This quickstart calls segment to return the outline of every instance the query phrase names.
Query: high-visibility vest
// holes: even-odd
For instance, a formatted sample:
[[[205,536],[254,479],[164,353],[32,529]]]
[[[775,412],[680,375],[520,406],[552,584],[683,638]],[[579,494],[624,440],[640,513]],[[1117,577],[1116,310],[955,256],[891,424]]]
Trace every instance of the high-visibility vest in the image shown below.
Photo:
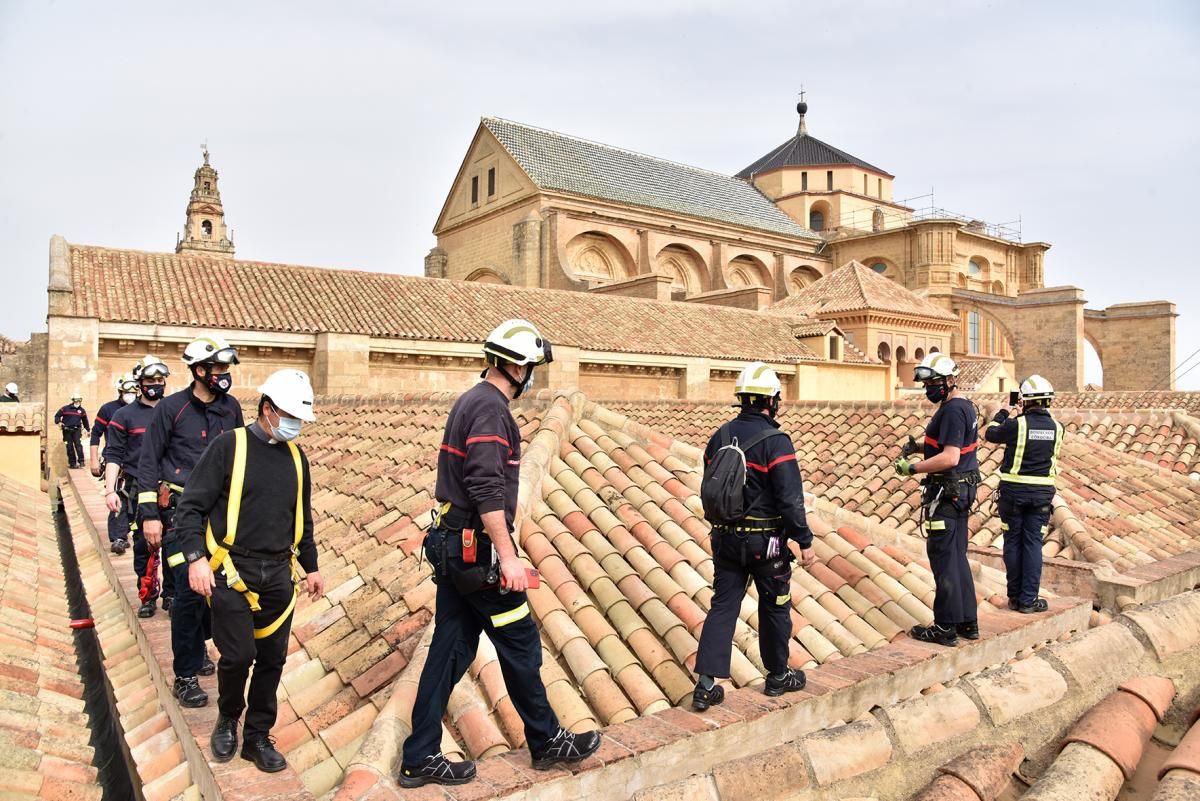
[[[1021,415],[1016,418],[1018,428],[1012,464],[1009,470],[1000,472],[1000,481],[1018,484],[1053,486],[1056,482],[1059,454],[1063,440],[1064,430],[1061,423],[1055,420],[1052,432],[1054,439],[1047,475],[1029,474],[1025,461],[1026,451],[1032,432],[1051,433],[1051,429],[1030,429],[1026,415]]]
[[[234,430],[235,444],[233,470],[231,476],[225,535],[219,544],[215,539],[210,521],[206,530],[206,543],[210,557],[209,562],[211,570],[223,569],[228,586],[242,594],[254,612],[261,611],[258,594],[249,589],[236,570],[230,551],[235,542],[242,498],[246,464],[247,445],[246,441],[247,429],[243,427]],[[255,639],[266,638],[275,632],[292,614],[299,594],[297,562],[298,548],[303,534],[304,522],[303,497],[303,465],[299,448],[290,440],[287,444],[293,458],[297,481],[294,535],[291,560],[293,595],[288,605],[279,617],[265,627],[253,629]]]

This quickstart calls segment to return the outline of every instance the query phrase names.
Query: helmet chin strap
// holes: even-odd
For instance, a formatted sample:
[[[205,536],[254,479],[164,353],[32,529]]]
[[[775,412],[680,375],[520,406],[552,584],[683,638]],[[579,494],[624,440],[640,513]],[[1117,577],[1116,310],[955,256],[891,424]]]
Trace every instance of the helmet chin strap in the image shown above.
[[[495,365],[499,371],[515,389],[514,399],[520,397],[523,392],[525,381],[533,369],[533,365],[527,365],[526,377],[520,380],[514,379],[507,369],[508,363],[499,363]]]

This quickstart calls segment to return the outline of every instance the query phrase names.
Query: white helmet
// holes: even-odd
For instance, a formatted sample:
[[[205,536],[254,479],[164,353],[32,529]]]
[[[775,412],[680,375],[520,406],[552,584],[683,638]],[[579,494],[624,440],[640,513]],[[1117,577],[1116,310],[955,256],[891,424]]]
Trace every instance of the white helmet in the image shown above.
[[[1020,396],[1021,400],[1048,400],[1054,398],[1054,389],[1050,382],[1037,374],[1033,374],[1023,381],[1020,387]]]
[[[115,382],[117,390],[121,393],[132,392],[136,392],[138,388],[137,381],[128,374],[121,374]]]
[[[158,357],[151,354],[146,354],[135,366],[133,372],[133,377],[134,381],[139,381],[145,378],[168,377],[170,373],[168,366]]]
[[[215,334],[211,336],[199,337],[187,345],[181,357],[183,362],[189,366],[206,363],[239,364],[237,352],[223,337]]]
[[[502,323],[491,332],[483,344],[483,351],[491,364],[495,364],[497,359],[520,366],[546,364],[553,360],[551,344],[543,339],[537,328],[531,323],[522,319],[511,319]]]
[[[957,364],[947,355],[940,353],[929,353],[914,370],[914,381],[923,382],[941,378],[957,376],[959,372]]]
[[[734,394],[738,396],[744,395],[761,396],[771,398],[781,394],[782,386],[777,374],[774,370],[761,361],[756,361],[748,364],[738,376],[735,382]]]
[[[313,409],[314,393],[309,377],[304,371],[288,368],[273,372],[258,389],[261,394],[269,397],[273,405],[302,421],[311,422],[315,420]]]
[[[5,391],[11,395],[16,396],[19,390],[18,385],[15,383],[11,382],[5,385]]]

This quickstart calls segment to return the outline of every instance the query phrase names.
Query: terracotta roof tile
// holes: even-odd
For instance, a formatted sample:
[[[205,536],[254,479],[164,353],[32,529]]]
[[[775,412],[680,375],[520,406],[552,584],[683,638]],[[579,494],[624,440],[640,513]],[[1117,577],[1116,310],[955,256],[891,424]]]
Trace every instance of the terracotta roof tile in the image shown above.
[[[40,403],[0,403],[0,432],[9,433],[36,433],[41,432],[44,418],[44,405]]]
[[[957,321],[957,316],[934,304],[904,287],[856,261],[851,261],[806,287],[801,292],[774,304],[773,310],[800,314],[812,318],[827,318],[843,313],[869,311],[897,314],[943,322]]]
[[[329,331],[391,338],[480,343],[498,322],[518,315],[534,322],[552,343],[595,350],[789,362],[821,360],[790,330],[794,320],[738,309],[698,304],[664,302],[581,292],[526,288],[376,273],[71,245],[73,313],[102,320],[309,333]],[[159,293],[128,293],[127,286],[206,286],[196,277],[218,270],[223,277],[220,297],[201,292]],[[287,298],[289,302],[264,305],[253,300],[265,296]],[[454,312],[471,308],[471,315]]]

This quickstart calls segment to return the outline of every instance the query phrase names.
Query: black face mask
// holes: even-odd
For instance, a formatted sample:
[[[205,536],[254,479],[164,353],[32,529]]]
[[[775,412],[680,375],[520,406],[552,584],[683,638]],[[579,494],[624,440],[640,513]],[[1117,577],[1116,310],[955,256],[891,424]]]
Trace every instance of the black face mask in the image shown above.
[[[197,376],[207,388],[219,395],[223,395],[227,393],[232,389],[233,383],[233,378],[231,372],[217,373],[213,372],[211,367],[207,366],[200,368],[197,372]]]
[[[165,395],[165,385],[161,384],[153,384],[151,385],[143,385],[142,390],[143,397],[147,400],[159,400]]]
[[[942,403],[948,397],[950,389],[946,381],[940,381],[938,382],[926,384],[924,388],[927,399],[933,403],[938,404]]]

